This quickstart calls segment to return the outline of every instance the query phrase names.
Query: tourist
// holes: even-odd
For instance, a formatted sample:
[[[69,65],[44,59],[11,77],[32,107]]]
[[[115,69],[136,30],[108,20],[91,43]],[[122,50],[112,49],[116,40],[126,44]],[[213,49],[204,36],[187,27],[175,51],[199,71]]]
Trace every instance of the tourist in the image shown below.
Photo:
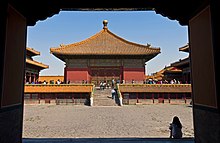
[[[182,125],[178,117],[176,116],[174,116],[173,119],[172,124],[171,122],[169,128],[170,130],[170,138],[182,138]]]
[[[115,85],[114,77],[112,80],[112,88],[114,88],[114,83]]]
[[[103,84],[103,90],[106,89],[106,81],[104,81]]]
[[[107,88],[110,88],[110,84],[108,82],[107,84]]]
[[[153,84],[153,79],[149,79],[148,84]]]
[[[114,88],[113,87],[111,91],[112,97],[112,99],[115,99],[115,96],[116,92]]]
[[[61,84],[60,80],[58,78],[57,83],[58,85]]]
[[[134,84],[134,79],[132,79],[132,84]]]
[[[101,80],[100,85],[100,90],[104,90],[103,83]]]
[[[122,83],[123,84],[125,84],[125,80],[123,78]]]
[[[171,79],[170,84],[174,84],[174,80],[172,80]]]

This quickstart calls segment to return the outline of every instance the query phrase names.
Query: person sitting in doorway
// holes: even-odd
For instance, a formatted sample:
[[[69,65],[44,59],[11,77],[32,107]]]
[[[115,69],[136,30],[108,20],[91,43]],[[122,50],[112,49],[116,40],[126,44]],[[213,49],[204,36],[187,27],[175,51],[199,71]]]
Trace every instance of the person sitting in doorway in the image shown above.
[[[182,138],[182,125],[178,117],[176,116],[174,116],[173,119],[172,124],[171,122],[169,128],[170,130],[170,138]]]

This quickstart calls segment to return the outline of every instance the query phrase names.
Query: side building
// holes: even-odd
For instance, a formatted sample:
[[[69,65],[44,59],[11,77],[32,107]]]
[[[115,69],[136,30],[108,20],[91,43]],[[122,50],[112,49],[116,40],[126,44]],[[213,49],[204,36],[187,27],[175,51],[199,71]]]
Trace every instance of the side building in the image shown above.
[[[156,72],[151,75],[146,76],[146,80],[148,81],[150,79],[155,80],[159,80],[164,82],[162,83],[167,83],[165,82],[166,80],[169,84],[174,79],[180,82],[181,83],[185,84],[189,84],[191,83],[190,74],[190,63],[189,54],[188,57],[184,58],[172,63],[168,66],[166,66],[161,70],[157,72]],[[179,51],[188,53],[190,52],[189,45],[187,44],[179,48]]]
[[[145,71],[146,63],[160,53],[160,48],[155,48],[148,44],[144,45],[139,44],[128,41],[116,35],[109,30],[107,26],[107,20],[103,21],[104,26],[102,30],[96,34],[89,38],[80,42],[75,43],[67,45],[60,45],[60,47],[50,48],[50,52],[55,56],[65,62],[66,66],[64,70],[64,82],[73,83],[82,83],[83,80],[89,83],[93,83],[97,85],[101,82],[106,82],[108,83],[112,81],[112,79],[119,82],[131,83],[132,81],[136,83],[140,82],[142,83],[145,78]]]
[[[190,70],[191,72],[190,67],[190,60],[189,56],[183,59],[180,59],[179,61],[172,63],[171,64],[172,67],[175,67],[182,70],[182,79],[183,83],[191,83],[191,79],[190,74],[191,74]],[[179,48],[179,51],[186,52],[186,53],[190,53],[190,49],[189,44],[188,44],[184,45],[185,46]]]
[[[28,47],[26,49],[26,59],[25,76],[25,83],[27,84],[34,83],[38,83],[39,75],[39,73],[41,70],[49,68],[49,66],[42,63],[38,62],[34,60],[33,61],[33,56],[41,55],[39,54],[41,53],[37,51],[32,48]]]

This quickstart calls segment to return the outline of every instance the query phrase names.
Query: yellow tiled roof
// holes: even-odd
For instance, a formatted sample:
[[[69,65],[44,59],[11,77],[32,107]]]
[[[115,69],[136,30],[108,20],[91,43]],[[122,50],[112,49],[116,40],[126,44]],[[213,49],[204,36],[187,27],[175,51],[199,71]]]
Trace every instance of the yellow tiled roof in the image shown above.
[[[162,80],[163,76],[164,78],[164,74],[165,72],[169,72],[172,73],[170,72],[175,73],[182,72],[182,70],[172,66],[168,66],[170,67],[165,67],[165,68],[157,72],[152,75],[148,76],[150,75],[146,76],[146,79],[151,79],[149,78],[154,79]]]
[[[165,72],[182,72],[182,70],[175,67],[170,66],[172,67],[165,69],[164,73]]]
[[[33,49],[34,48],[26,47],[26,50],[34,54],[35,55],[40,55],[40,52]]]
[[[128,93],[131,92],[141,92],[152,93],[150,92],[159,93],[189,93],[193,92],[191,90],[191,84],[126,84],[124,84],[119,85],[120,92]]]
[[[190,60],[188,56],[187,58],[181,59],[179,61],[172,63],[171,62],[171,66],[175,67],[179,67],[178,68],[182,66],[189,66]]]
[[[49,66],[39,62],[33,60],[27,59],[26,58],[26,63],[31,64],[37,66],[41,68],[45,68],[43,69],[49,68]]]
[[[160,48],[154,48],[149,45],[143,45],[131,42],[124,39],[116,35],[110,31],[106,28],[103,28],[101,31],[89,38],[80,42],[75,43],[67,45],[61,45],[60,47],[56,48],[50,48],[50,52],[55,55],[155,55],[155,56],[160,53]]]
[[[189,43],[185,45],[184,46],[179,48],[179,51],[189,52]]]

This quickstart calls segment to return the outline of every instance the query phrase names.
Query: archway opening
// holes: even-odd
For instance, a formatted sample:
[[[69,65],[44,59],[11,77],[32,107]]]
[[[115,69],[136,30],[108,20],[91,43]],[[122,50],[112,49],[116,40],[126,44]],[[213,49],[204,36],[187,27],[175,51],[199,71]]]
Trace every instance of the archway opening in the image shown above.
[[[187,56],[186,54],[179,52],[178,48],[188,43],[187,31],[187,27],[181,27],[177,22],[171,21],[152,12],[140,11],[142,12],[127,12],[104,12],[104,17],[99,15],[100,12],[82,12],[81,14],[73,12],[73,17],[67,16],[71,19],[73,19],[74,23],[65,19],[61,19],[65,17],[59,17],[59,15],[69,15],[69,12],[62,12],[57,16],[48,19],[48,23],[46,22],[40,23],[42,22],[37,23],[35,27],[30,27],[29,36],[31,36],[31,32],[44,31],[44,34],[33,34],[32,37],[28,37],[27,45],[41,51],[42,56],[35,59],[44,63],[52,63],[50,64],[51,69],[47,70],[42,71],[42,75],[44,71],[45,71],[45,75],[58,75],[63,74],[64,65],[63,61],[59,63],[57,59],[50,55],[48,48],[64,43],[67,44],[83,40],[98,32],[102,27],[101,21],[108,18],[109,22],[109,29],[128,40],[143,44],[149,43],[156,46],[161,47],[161,54],[147,64],[148,65],[147,70],[151,69],[150,64],[152,64],[152,70],[155,65],[155,69],[151,71],[147,71],[148,74],[156,72],[176,61]],[[59,115],[51,119],[45,116],[41,116],[39,113],[43,111],[43,115],[54,114],[51,112],[59,111],[63,113],[60,109],[54,110],[54,106],[44,107],[29,106],[31,109],[27,109],[25,104],[24,110],[29,112],[24,113],[24,138],[29,136],[34,137],[38,136],[43,137],[87,137],[150,137],[160,135],[157,137],[165,137],[169,136],[169,131],[167,126],[171,120],[174,114],[178,114],[183,120],[183,124],[187,125],[188,131],[185,131],[185,137],[193,137],[192,107],[183,105],[164,105],[160,104],[161,105],[153,105],[139,106],[137,105],[134,107],[137,112],[133,113],[135,116],[128,120],[121,123],[124,126],[130,127],[130,129],[125,129],[121,128],[122,130],[115,129],[115,122],[121,118],[126,117],[130,114],[129,111],[125,114],[126,111],[119,112],[118,114],[122,113],[125,115],[119,118],[114,117],[114,119],[110,125],[105,131],[101,128],[94,134],[89,135],[88,130],[91,130],[98,124],[90,124],[86,123],[87,126],[79,127],[85,132],[79,132],[71,130],[80,123],[78,122],[72,127],[65,123],[61,124],[60,123],[61,120],[54,120],[54,118],[62,118],[66,115]],[[93,119],[111,118],[100,115],[94,116],[98,113],[93,113],[88,116],[89,112],[87,107],[83,107],[87,115],[83,115],[84,122],[92,116]],[[54,135],[48,135],[44,132],[39,131],[37,134],[28,130],[34,128],[45,130],[49,129],[47,133],[51,133],[55,130]],[[152,131],[151,133],[145,131],[147,130],[145,125],[142,127],[140,123],[149,123],[147,126],[152,126],[152,124],[159,123],[158,126],[148,130]],[[146,118],[147,115],[142,111],[146,111],[152,107],[149,106],[153,106],[157,107],[151,110],[154,110],[148,114],[152,114],[151,119]],[[144,20],[149,12],[153,15],[150,16],[160,16],[160,20],[152,17],[148,20]],[[49,26],[51,31],[47,31],[43,25],[44,23]],[[156,62],[160,62],[163,55],[163,62],[159,67]],[[68,112],[72,110],[83,110],[81,109],[75,109],[73,105]],[[62,128],[57,126],[58,122],[63,127],[64,127],[62,132],[60,131]],[[63,25],[56,24],[56,20],[61,21]],[[170,22],[174,26],[166,25],[169,27],[162,27]],[[69,29],[62,30],[61,27],[66,27],[70,25]],[[163,33],[167,32],[171,35],[165,37]],[[169,112],[163,114],[165,106]],[[113,16],[106,17],[107,13],[112,13]],[[121,19],[114,19],[114,16],[121,16]],[[166,50],[170,52],[175,51],[175,53],[168,53],[164,54]],[[39,108],[36,114],[33,108]],[[76,116],[82,114],[77,112],[73,114]],[[186,110],[186,117],[183,113],[182,110]],[[182,106],[178,110],[174,110],[179,106]],[[67,119],[69,123],[71,118],[68,114],[69,119]],[[152,27],[147,29],[149,23]],[[94,24],[92,24],[92,19],[95,19]],[[45,45],[42,41],[49,42]],[[160,130],[161,123],[164,127]],[[82,30],[84,30],[86,34],[82,34]],[[139,14],[143,17],[138,19]],[[157,29],[152,26],[158,25]],[[159,110],[155,109],[160,106],[161,106]],[[155,114],[155,110],[160,111]],[[68,126],[69,126],[68,130],[64,128]],[[162,134],[157,134],[154,132],[159,132]],[[51,25],[55,26],[53,30]],[[99,113],[104,113],[104,111],[100,111]],[[151,123],[150,121],[154,121],[156,123]],[[57,29],[61,29],[61,31],[57,31]],[[32,44],[32,40],[36,40]],[[131,105],[127,108],[131,109]],[[56,125],[57,129],[53,129]],[[103,132],[103,136],[99,135]],[[178,31],[182,34],[177,34]],[[163,22],[161,25],[161,18]],[[134,26],[135,23],[139,25]],[[124,27],[129,25],[131,27]],[[105,124],[103,122],[100,126]],[[125,130],[129,132],[124,133]],[[50,111],[46,109],[52,109]],[[63,109],[67,111],[69,109]],[[102,110],[101,108],[96,110]],[[141,117],[138,119],[135,117]],[[27,127],[29,123],[30,127]],[[99,129],[97,126],[95,129]],[[42,36],[45,34],[46,37]],[[138,112],[141,113],[136,115]],[[179,113],[174,113],[176,111]],[[80,118],[75,119],[80,120]],[[105,119],[101,121],[106,121]],[[176,39],[169,38],[171,37]],[[168,48],[172,47],[172,49]],[[57,65],[53,63],[57,63]]]

